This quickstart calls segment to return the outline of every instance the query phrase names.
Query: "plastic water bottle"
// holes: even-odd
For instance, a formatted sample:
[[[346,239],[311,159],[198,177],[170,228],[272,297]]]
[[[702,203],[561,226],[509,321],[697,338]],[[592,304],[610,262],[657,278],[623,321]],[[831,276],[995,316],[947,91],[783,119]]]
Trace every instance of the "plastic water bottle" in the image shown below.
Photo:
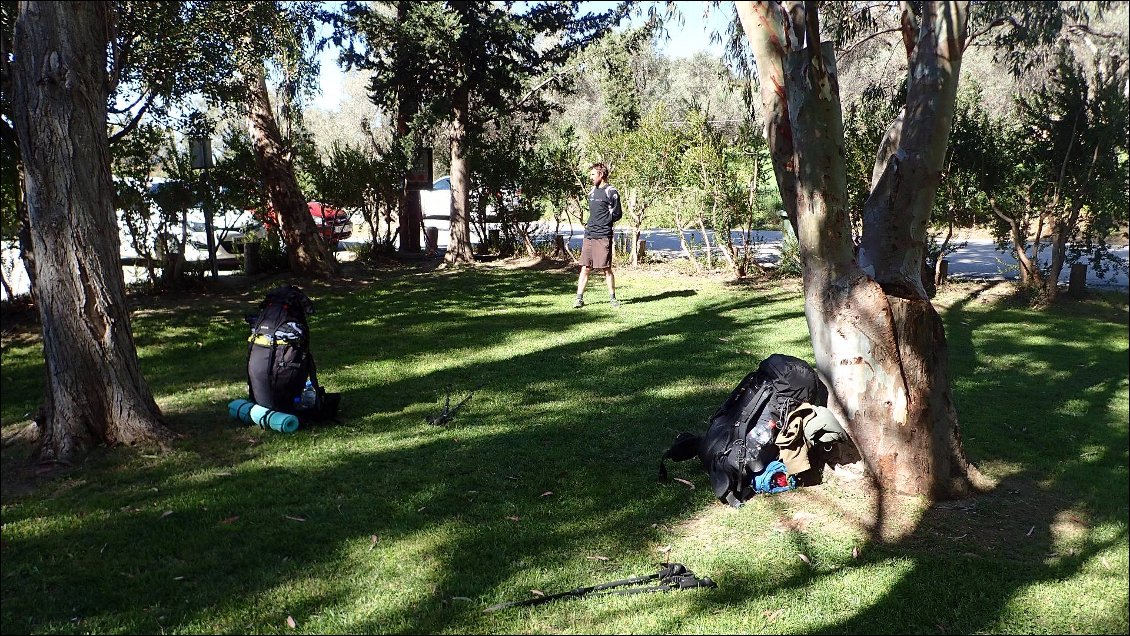
[[[300,401],[301,407],[306,409],[313,408],[316,404],[316,391],[311,381],[307,380],[304,388],[302,392]]]
[[[751,431],[754,442],[760,447],[765,446],[771,442],[774,436],[774,431],[776,427],[776,422],[770,419],[768,422],[760,423]]]

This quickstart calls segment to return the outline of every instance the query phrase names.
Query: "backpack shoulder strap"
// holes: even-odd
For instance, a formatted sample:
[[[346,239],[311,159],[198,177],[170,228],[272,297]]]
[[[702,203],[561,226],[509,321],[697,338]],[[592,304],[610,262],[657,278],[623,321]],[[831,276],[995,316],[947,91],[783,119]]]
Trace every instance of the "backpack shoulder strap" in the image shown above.
[[[670,447],[663,455],[660,462],[659,471],[659,479],[664,480],[668,479],[668,475],[665,465],[667,459],[678,462],[689,460],[700,455],[702,439],[701,436],[688,432],[680,432]]]

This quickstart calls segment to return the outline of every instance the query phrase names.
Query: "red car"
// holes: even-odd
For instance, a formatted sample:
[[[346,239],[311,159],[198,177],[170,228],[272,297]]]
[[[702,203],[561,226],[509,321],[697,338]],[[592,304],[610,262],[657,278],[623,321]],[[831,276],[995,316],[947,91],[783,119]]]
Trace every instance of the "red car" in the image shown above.
[[[327,206],[319,202],[313,201],[308,202],[308,208],[318,230],[322,237],[330,241],[339,241],[351,237],[353,226],[348,214],[341,210]],[[265,224],[270,229],[276,225],[277,221],[274,209],[269,207]]]
[[[308,207],[322,236],[330,240],[339,241],[351,237],[353,226],[346,212],[326,206],[319,202],[309,202]]]

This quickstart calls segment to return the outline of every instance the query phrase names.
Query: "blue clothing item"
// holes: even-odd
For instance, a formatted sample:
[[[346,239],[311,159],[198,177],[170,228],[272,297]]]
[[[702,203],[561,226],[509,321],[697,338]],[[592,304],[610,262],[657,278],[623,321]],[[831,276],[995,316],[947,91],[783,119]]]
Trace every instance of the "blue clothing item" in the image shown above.
[[[795,489],[796,485],[796,480],[794,476],[788,474],[785,465],[779,460],[775,460],[766,465],[765,469],[754,476],[751,483],[756,493],[761,493],[774,494]],[[783,476],[785,485],[776,485],[778,475]]]
[[[588,195],[588,199],[590,211],[584,234],[584,238],[612,238],[612,225],[622,217],[622,212],[620,196],[616,188],[606,184],[599,187],[594,187]]]

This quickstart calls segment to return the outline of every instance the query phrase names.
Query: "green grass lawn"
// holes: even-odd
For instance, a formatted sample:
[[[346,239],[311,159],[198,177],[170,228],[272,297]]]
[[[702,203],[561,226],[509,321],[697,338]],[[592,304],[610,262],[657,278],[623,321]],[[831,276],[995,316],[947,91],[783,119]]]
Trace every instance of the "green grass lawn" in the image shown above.
[[[167,454],[144,449],[98,449],[83,466],[22,493],[6,483],[2,517],[3,633],[509,633],[1126,633],[1128,629],[1128,314],[1125,296],[1100,296],[1038,313],[970,284],[943,294],[954,393],[968,455],[997,486],[975,499],[925,507],[916,499],[876,496],[837,480],[779,495],[759,496],[738,511],[717,503],[697,462],[668,465],[671,474],[694,484],[656,481],[658,459],[679,430],[703,431],[706,419],[743,376],[774,351],[812,359],[797,284],[742,285],[650,271],[619,271],[621,309],[610,310],[598,275],[581,311],[570,310],[575,273],[480,268],[454,272],[377,272],[336,285],[306,285],[318,309],[311,321],[320,380],[343,395],[343,423],[285,435],[240,425],[227,418],[226,402],[245,395],[246,324],[269,285],[138,300],[133,325],[144,373],[171,427],[187,436]],[[590,598],[484,614],[487,605],[653,572],[669,546],[671,558],[718,582],[715,590]],[[22,427],[42,394],[42,355],[35,332],[4,327],[1,415],[6,440]],[[447,428],[428,425],[450,389],[453,401],[482,387]],[[15,483],[24,446],[16,442],[4,448],[4,481]]]

